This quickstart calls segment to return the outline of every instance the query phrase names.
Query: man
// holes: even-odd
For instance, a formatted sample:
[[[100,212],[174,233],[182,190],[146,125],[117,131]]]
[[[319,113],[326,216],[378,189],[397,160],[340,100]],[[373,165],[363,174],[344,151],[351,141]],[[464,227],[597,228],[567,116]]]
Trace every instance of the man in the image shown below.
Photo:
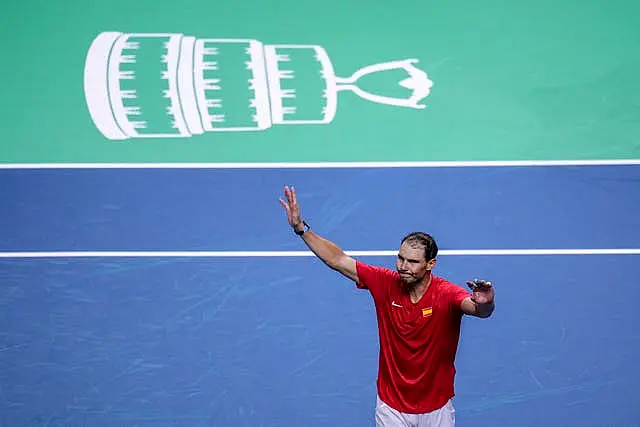
[[[396,271],[368,265],[347,255],[335,244],[314,233],[301,217],[295,188],[284,187],[285,200],[280,199],[294,232],[301,237],[312,252],[329,267],[354,281],[357,288],[369,290],[375,304],[379,331],[380,349],[375,418],[377,427],[453,427],[455,422],[455,412],[451,400],[454,395],[455,358],[459,339],[461,320],[464,314],[484,318],[490,317],[494,309],[494,289],[491,282],[477,280],[467,283],[473,293],[433,274],[438,248],[432,237],[425,233],[411,233],[402,240],[396,262]]]

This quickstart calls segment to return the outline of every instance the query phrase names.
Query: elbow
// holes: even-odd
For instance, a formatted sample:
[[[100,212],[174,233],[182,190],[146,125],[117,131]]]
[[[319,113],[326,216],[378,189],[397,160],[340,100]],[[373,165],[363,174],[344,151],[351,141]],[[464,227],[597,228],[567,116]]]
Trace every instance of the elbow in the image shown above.
[[[338,271],[340,270],[340,266],[341,266],[339,258],[330,258],[332,259],[328,259],[324,260],[324,262],[327,266],[333,270]]]
[[[344,270],[348,257],[342,253],[341,253],[333,255],[325,260],[326,265],[332,269],[337,271],[341,271]]]

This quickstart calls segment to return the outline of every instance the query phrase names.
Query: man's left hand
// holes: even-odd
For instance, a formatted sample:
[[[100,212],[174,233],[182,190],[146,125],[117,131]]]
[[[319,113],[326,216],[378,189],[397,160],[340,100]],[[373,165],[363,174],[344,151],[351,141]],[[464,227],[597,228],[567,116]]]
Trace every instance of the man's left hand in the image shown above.
[[[495,295],[495,291],[490,281],[476,279],[472,281],[467,281],[466,283],[473,293],[472,298],[473,301],[478,304],[485,304],[492,303],[494,299]]]

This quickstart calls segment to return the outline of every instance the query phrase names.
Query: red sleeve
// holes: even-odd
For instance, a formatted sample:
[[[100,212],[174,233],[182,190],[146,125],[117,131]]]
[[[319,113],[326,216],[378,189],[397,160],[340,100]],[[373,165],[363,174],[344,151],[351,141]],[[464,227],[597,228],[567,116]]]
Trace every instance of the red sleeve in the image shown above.
[[[452,306],[456,309],[461,309],[461,305],[464,299],[472,295],[468,290],[461,286],[450,283],[448,284],[449,292],[449,299]]]

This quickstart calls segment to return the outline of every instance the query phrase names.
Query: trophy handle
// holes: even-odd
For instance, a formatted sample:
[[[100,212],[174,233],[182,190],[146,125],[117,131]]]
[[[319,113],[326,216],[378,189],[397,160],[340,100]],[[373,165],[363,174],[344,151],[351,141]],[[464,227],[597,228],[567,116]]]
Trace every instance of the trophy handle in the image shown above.
[[[419,61],[416,59],[406,59],[408,60],[386,62],[363,67],[347,78],[336,77],[336,90],[350,90],[363,99],[373,102],[382,104],[419,109],[424,109],[425,105],[419,105],[418,102],[428,95],[433,84],[425,72],[415,67],[413,64]],[[394,69],[403,68],[408,73],[409,77],[398,84],[413,91],[412,96],[408,99],[401,99],[372,94],[361,89],[355,84],[362,76],[378,72],[393,70]]]
[[[338,86],[338,90],[349,90],[351,91],[361,98],[375,103],[403,107],[418,109],[423,109],[427,107],[425,105],[417,104],[413,96],[409,99],[402,99],[372,94],[361,89],[354,85],[342,85]]]
[[[383,71],[387,71],[400,68],[405,69],[411,76],[417,72],[427,74],[412,65],[413,63],[417,63],[418,59],[406,59],[408,60],[397,61],[393,61],[382,63],[369,65],[358,70],[349,77],[348,78],[336,77],[336,82],[339,84],[352,84],[365,75]]]

